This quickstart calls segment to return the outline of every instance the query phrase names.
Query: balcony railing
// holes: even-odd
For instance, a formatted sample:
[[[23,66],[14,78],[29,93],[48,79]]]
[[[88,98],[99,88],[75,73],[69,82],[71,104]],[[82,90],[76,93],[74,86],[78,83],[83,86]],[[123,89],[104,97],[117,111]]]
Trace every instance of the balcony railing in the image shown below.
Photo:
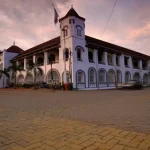
[[[138,66],[133,66],[134,69],[140,69],[140,67]]]
[[[103,61],[98,61],[99,64],[105,64],[105,62]]]
[[[44,64],[44,62],[40,63],[37,63],[37,66],[43,66]]]
[[[126,66],[124,67],[129,68],[129,65],[127,64],[124,65]]]
[[[95,63],[94,60],[89,59],[90,64],[91,63]]]
[[[144,70],[148,70],[148,69],[147,65],[146,67],[141,68]]]
[[[77,58],[78,61],[84,61],[80,58]]]
[[[113,62],[109,62],[108,60],[108,65],[109,65],[113,66]]]
[[[54,64],[59,63],[59,60],[54,60],[56,61],[49,62],[46,64],[52,64],[50,63]]]

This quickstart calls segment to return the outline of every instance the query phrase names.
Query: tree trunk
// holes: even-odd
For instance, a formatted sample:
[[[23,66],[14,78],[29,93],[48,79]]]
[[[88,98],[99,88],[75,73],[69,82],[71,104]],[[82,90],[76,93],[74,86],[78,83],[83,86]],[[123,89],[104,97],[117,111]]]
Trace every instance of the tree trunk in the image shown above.
[[[16,74],[15,72],[14,79],[15,79],[14,84],[14,89],[16,89]]]
[[[34,90],[36,90],[36,76],[35,67],[34,70]]]
[[[4,73],[3,75],[3,89],[4,87]]]

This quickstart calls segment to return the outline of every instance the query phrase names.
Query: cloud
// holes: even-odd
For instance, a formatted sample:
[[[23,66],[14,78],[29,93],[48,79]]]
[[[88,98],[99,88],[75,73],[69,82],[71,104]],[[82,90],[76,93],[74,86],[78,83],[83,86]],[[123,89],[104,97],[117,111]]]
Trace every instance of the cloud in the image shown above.
[[[140,38],[149,37],[150,39],[150,20],[145,26],[138,28],[132,29],[129,35],[129,38],[131,39],[138,38],[136,39]]]
[[[54,25],[54,14],[52,4],[52,0],[0,0],[0,31],[1,35],[0,42],[0,49],[7,48],[13,44],[14,35],[16,38],[16,44],[22,48],[27,49],[43,42],[60,35],[60,31],[59,24]],[[148,41],[150,41],[150,26],[148,22],[150,21],[150,0],[118,0],[118,1],[111,18],[104,35],[103,40],[132,49],[138,50],[143,53],[150,54],[150,46]],[[87,0],[55,0],[54,4],[58,12],[60,17],[62,17],[65,15],[72,5],[75,9],[79,15],[86,18],[85,27],[85,34],[101,39],[102,34],[111,11],[114,4],[115,0],[108,0],[110,1],[102,0],[89,1]]]
[[[2,49],[7,48],[13,44],[14,35],[16,37],[16,41],[17,45],[24,49],[30,48],[32,46],[36,46],[34,45],[39,44],[52,38],[59,35],[59,31],[58,33],[59,27],[54,25],[53,21],[54,15],[52,4],[52,0],[29,0],[31,1],[25,0],[1,0],[0,3],[0,28],[1,36],[2,36],[4,40],[0,39],[0,49]],[[56,0],[54,4],[59,12],[60,15],[62,10],[64,10],[65,6],[68,4],[69,0],[62,0],[60,1]],[[21,41],[25,40],[24,41],[26,42],[19,42]],[[61,9],[58,8],[61,7]]]

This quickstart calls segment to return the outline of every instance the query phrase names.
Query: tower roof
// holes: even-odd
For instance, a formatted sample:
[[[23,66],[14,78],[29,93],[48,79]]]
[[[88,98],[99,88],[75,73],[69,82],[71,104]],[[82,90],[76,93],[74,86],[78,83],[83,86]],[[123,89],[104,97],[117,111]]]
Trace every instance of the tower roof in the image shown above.
[[[78,14],[74,9],[72,6],[71,8],[67,13],[65,16],[58,20],[60,21],[70,16],[74,16],[85,21],[85,18],[82,17],[78,15]]]
[[[16,53],[20,53],[24,51],[25,50],[23,50],[19,47],[15,45],[13,45],[6,50],[8,52]]]

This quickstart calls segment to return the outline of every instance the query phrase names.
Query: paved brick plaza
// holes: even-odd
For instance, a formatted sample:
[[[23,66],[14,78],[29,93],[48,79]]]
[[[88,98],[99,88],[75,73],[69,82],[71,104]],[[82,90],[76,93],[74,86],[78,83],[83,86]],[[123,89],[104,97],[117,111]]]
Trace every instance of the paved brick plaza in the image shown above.
[[[141,91],[117,91],[113,90],[105,91],[88,91],[66,92],[50,92],[47,90],[42,91],[40,90],[36,91],[30,90],[0,90],[0,150],[52,150],[60,149],[61,150],[75,149],[96,150],[96,149],[103,150],[150,150],[150,126],[150,89],[146,89]]]

